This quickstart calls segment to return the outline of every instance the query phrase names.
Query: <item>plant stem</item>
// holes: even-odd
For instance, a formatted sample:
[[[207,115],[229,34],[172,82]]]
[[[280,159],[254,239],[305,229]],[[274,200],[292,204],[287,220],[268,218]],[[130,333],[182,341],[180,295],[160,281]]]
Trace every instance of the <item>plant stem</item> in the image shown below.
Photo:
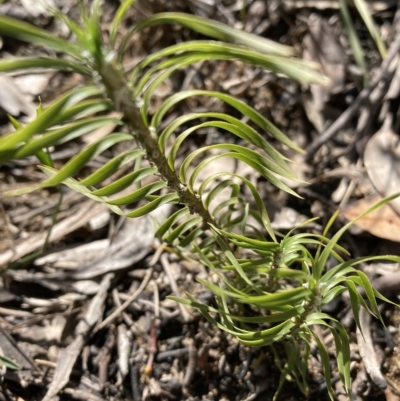
[[[141,117],[139,108],[135,98],[124,75],[121,71],[115,64],[105,62],[96,68],[99,73],[108,93],[108,95],[114,103],[115,109],[123,114],[123,118],[131,128],[140,144],[146,152],[149,163],[156,166],[161,177],[167,184],[169,188],[178,194],[180,198],[180,202],[188,207],[191,213],[197,213],[203,220],[203,226],[208,228],[209,224],[217,225],[214,219],[202,203],[200,196],[190,191],[187,186],[182,183],[177,175],[170,167],[165,156],[159,150],[157,138],[150,128],[145,125]]]

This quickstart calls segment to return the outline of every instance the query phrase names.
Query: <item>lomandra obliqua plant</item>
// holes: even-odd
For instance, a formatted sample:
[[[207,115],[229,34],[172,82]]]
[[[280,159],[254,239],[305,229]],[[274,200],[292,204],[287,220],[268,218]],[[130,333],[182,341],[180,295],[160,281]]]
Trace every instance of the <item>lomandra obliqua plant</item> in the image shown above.
[[[190,295],[178,301],[197,308],[205,318],[246,345],[259,347],[280,342],[286,351],[286,357],[277,354],[276,362],[282,373],[277,393],[286,379],[296,380],[302,391],[307,392],[307,361],[312,341],[318,346],[329,393],[332,399],[330,355],[313,328],[319,324],[330,330],[335,340],[337,368],[346,390],[350,396],[350,362],[349,339],[341,323],[322,311],[322,307],[344,291],[348,290],[356,324],[360,327],[358,314],[360,306],[381,320],[376,298],[385,299],[371,285],[365,274],[354,267],[358,264],[378,257],[344,260],[341,255],[347,253],[336,243],[351,222],[329,239],[327,235],[335,216],[331,220],[322,235],[291,232],[278,240],[271,226],[264,203],[255,186],[247,178],[228,172],[219,172],[198,181],[200,172],[219,158],[232,158],[244,163],[281,190],[297,196],[280,178],[296,179],[285,158],[269,143],[269,138],[300,151],[294,143],[254,108],[227,94],[204,90],[189,90],[176,93],[165,99],[152,115],[148,112],[153,95],[158,86],[175,72],[201,60],[237,60],[281,74],[300,82],[327,83],[310,63],[294,57],[293,49],[203,18],[177,13],[156,14],[133,26],[124,38],[119,37],[118,28],[133,0],[123,1],[115,14],[109,32],[100,32],[101,1],[96,0],[88,7],[81,6],[81,21],[77,22],[55,11],[55,16],[65,23],[73,34],[71,41],[66,41],[34,26],[0,15],[0,34],[41,45],[56,51],[57,57],[21,58],[0,60],[0,72],[37,67],[73,71],[86,77],[90,85],[76,88],[61,95],[44,109],[40,108],[35,120],[24,126],[12,119],[16,131],[0,137],[0,161],[5,162],[36,155],[47,178],[36,186],[8,193],[14,195],[63,183],[86,196],[109,206],[115,213],[133,218],[144,215],[166,204],[177,204],[177,210],[156,230],[159,238],[173,247],[178,254],[199,260],[213,272],[218,281],[199,281],[215,294],[216,307],[201,303]],[[179,24],[212,39],[182,43],[170,46],[146,57],[127,73],[123,68],[125,49],[134,35],[155,24]],[[113,122],[121,128],[89,145],[57,170],[53,166],[49,149]],[[188,113],[168,122],[164,119],[175,105],[191,97],[209,97],[218,99],[237,111],[244,119],[217,112]],[[188,154],[178,166],[177,157],[189,135],[204,127],[213,127],[230,133],[237,140],[201,147]],[[122,143],[125,150],[86,177],[82,171],[89,162],[111,147]],[[212,202],[222,191],[229,192],[227,200],[214,207]],[[130,171],[114,181],[109,177],[130,166]],[[332,255],[337,265],[326,272],[326,262]],[[251,206],[242,195],[245,186],[252,195]],[[139,207],[126,213],[122,206],[138,203]],[[122,118],[108,117],[111,111],[119,111]],[[376,204],[375,209],[396,196]],[[360,293],[360,287],[366,293],[365,300]],[[400,260],[388,255],[387,260]]]

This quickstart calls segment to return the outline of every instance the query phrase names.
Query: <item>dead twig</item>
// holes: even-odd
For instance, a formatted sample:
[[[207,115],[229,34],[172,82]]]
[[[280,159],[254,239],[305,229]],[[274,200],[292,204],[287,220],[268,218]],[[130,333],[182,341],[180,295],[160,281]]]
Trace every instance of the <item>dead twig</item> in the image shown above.
[[[191,383],[193,381],[196,370],[198,358],[196,346],[195,348],[194,344],[194,340],[192,339],[188,339],[187,341],[188,353],[188,363],[185,374],[183,382],[184,387],[188,387]]]
[[[368,87],[363,89],[355,100],[327,130],[323,134],[319,136],[309,145],[305,158],[306,163],[311,160],[311,159],[319,148],[334,136],[345,126],[369,97],[374,88],[383,81],[386,81],[390,75],[388,72],[392,62],[399,53],[400,51],[400,33],[398,33],[391,45],[386,58],[382,63],[379,69],[371,81]]]
[[[119,307],[111,314],[104,320],[93,330],[93,334],[105,327],[112,322],[131,304],[142,292],[146,287],[150,279],[153,270],[149,268],[141,284],[137,290]]]
[[[100,349],[96,359],[97,364],[99,373],[98,372],[99,382],[99,390],[103,390],[107,382],[108,376],[108,369],[110,361],[111,361],[112,351],[115,345],[116,339],[115,331],[115,327],[113,325],[109,330],[105,343],[101,349]]]
[[[153,369],[153,364],[157,350],[157,341],[156,324],[156,320],[154,317],[151,321],[149,340],[148,353],[149,353],[148,360],[144,369],[144,374],[149,377],[152,373]]]
[[[118,361],[119,375],[117,385],[122,385],[125,378],[129,372],[129,357],[132,345],[132,340],[130,332],[124,324],[120,324],[117,331],[118,335],[117,337],[118,351]]]
[[[120,295],[117,289],[118,288],[114,288],[112,292],[112,295],[114,303],[117,308],[121,307]],[[134,323],[134,322],[128,313],[124,312],[122,312],[122,317],[128,327],[132,327]],[[129,298],[129,295],[127,295],[127,298]]]
[[[171,271],[170,268],[167,254],[163,254],[160,259],[161,263],[166,274],[168,278],[172,291],[173,292],[175,296],[180,297],[181,295]],[[181,312],[184,322],[189,322],[190,318],[189,314],[185,307],[185,306],[178,302],[178,306]]]
[[[135,401],[140,401],[142,400],[141,391],[139,380],[139,372],[138,367],[136,363],[131,364],[130,373],[130,378],[132,391],[133,399]]]

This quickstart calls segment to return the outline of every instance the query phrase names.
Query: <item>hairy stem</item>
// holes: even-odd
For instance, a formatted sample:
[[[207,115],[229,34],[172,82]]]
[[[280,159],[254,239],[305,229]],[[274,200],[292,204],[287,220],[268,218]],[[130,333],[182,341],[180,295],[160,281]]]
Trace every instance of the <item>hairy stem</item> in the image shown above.
[[[161,177],[167,183],[168,187],[179,195],[181,203],[187,206],[191,213],[195,213],[202,217],[204,226],[207,227],[211,224],[216,224],[213,218],[203,204],[199,195],[193,193],[182,183],[177,175],[170,167],[165,156],[159,150],[157,138],[153,132],[144,123],[141,117],[138,105],[131,89],[123,73],[115,64],[103,62],[97,69],[106,88],[109,96],[113,102],[116,110],[123,113],[123,118],[130,126],[140,144],[146,152],[149,163],[156,166]]]

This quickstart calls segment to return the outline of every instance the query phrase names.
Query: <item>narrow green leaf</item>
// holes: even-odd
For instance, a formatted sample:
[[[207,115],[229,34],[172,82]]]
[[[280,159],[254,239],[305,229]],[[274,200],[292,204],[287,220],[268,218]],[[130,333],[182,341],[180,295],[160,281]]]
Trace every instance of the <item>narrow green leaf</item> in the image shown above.
[[[336,356],[338,367],[339,372],[345,391],[351,400],[351,389],[350,366],[350,348],[349,339],[345,330],[341,324],[336,321],[339,333],[332,327],[330,327],[330,330],[333,335],[335,340],[336,352]]]
[[[110,196],[115,194],[123,190],[132,184],[138,182],[144,178],[154,174],[158,171],[156,167],[146,167],[139,169],[130,173],[126,175],[106,186],[92,192],[95,196]]]
[[[173,243],[173,241],[195,226],[199,225],[203,221],[202,217],[192,217],[183,223],[173,230],[165,237],[165,241],[168,243]]]
[[[311,331],[312,334],[318,346],[320,352],[322,365],[323,370],[326,383],[327,390],[331,401],[334,401],[335,399],[332,387],[331,377],[330,360],[328,352],[325,346],[319,338],[318,335]]]
[[[2,364],[3,365],[8,369],[13,370],[20,370],[21,368],[21,366],[17,363],[11,359],[3,355],[0,355],[0,368]]]
[[[134,203],[139,201],[143,199],[147,196],[152,194],[162,189],[167,187],[166,183],[162,181],[155,181],[157,182],[150,183],[136,190],[130,194],[114,200],[107,201],[108,204],[113,205],[126,205]]]
[[[235,190],[240,190],[239,185],[234,182],[233,180],[229,179],[228,180],[224,180],[219,183],[211,189],[205,200],[204,205],[206,209],[209,209],[210,204],[215,198],[219,194],[225,189],[229,187],[234,187],[237,189]]]
[[[131,30],[125,37],[120,50],[122,56],[125,47],[133,35],[147,27],[162,24],[178,24],[184,26],[207,36],[228,42],[234,43],[257,51],[263,54],[277,54],[287,56],[294,54],[294,49],[269,40],[228,26],[222,23],[197,16],[174,12],[172,13],[164,13],[156,14],[142,21],[134,27]]]
[[[212,226],[214,230],[222,235],[232,238],[256,247],[262,248],[271,252],[272,252],[277,249],[279,249],[279,245],[275,242],[270,242],[262,241],[247,237],[243,235],[237,234],[233,232],[229,232],[222,230],[221,230],[216,227]]]
[[[94,87],[82,87],[84,88],[75,89],[68,92],[60,97],[55,101],[32,122],[12,133],[0,138],[0,153],[9,150],[23,142],[29,141],[35,134],[40,133],[51,127],[64,121],[64,112],[68,111],[68,108],[81,101],[87,97],[99,94],[100,90]]]
[[[239,152],[228,152],[207,158],[198,164],[191,175],[188,182],[188,186],[193,190],[195,180],[200,171],[206,166],[219,158],[228,157],[239,160],[245,163],[261,174],[267,180],[277,187],[290,194],[297,197],[301,197],[292,190],[274,175],[269,168],[275,168],[266,158],[250,150],[243,147],[239,147],[242,148]],[[204,147],[193,152],[185,159],[181,166],[179,175],[182,182],[186,182],[186,173],[192,161],[200,154],[210,149],[233,148],[238,149],[238,145],[223,144],[221,145],[217,144]]]
[[[178,210],[165,220],[165,221],[158,229],[155,234],[159,238],[163,239],[165,234],[172,228],[174,224],[180,220],[182,218],[190,214],[190,210],[186,207],[183,208]]]
[[[47,69],[54,69],[62,71],[74,71],[86,75],[90,75],[90,70],[82,64],[66,60],[49,58],[41,57],[35,58],[26,57],[22,58],[12,58],[0,60],[0,72],[7,72],[16,71],[22,69],[40,68]]]
[[[335,298],[341,294],[346,290],[346,287],[341,285],[336,285],[336,286],[326,293],[323,297],[321,304],[321,306],[323,306],[327,304],[333,300]],[[342,280],[345,281],[345,279]]]
[[[136,0],[124,0],[119,6],[115,14],[111,25],[110,34],[110,44],[111,48],[115,48],[115,41],[118,29],[120,26],[121,22],[129,8],[133,5]]]
[[[254,346],[258,347],[268,345],[275,342],[280,340],[290,333],[290,330],[296,325],[291,320],[287,320],[269,329],[264,330],[255,332],[251,332],[248,334],[242,334],[240,333],[235,336],[245,345],[250,346]]]
[[[59,19],[61,21],[69,28],[71,32],[75,35],[78,42],[82,47],[82,49],[84,49],[88,47],[88,37],[87,32],[74,21],[67,15],[59,10],[57,9],[53,9],[51,10],[55,18]],[[84,53],[82,53],[82,57],[87,58]]]
[[[194,96],[204,96],[217,98],[223,101],[233,107],[245,116],[247,117],[260,128],[274,138],[293,149],[304,154],[304,151],[300,148],[281,131],[261,114],[245,103],[232,96],[218,92],[202,90],[188,90],[186,91],[179,92],[171,96],[164,101],[154,115],[152,119],[151,125],[157,129],[160,125],[163,118],[169,109],[181,101]]]
[[[362,335],[363,337],[363,334],[360,322],[359,311],[359,305],[360,295],[356,288],[355,284],[351,281],[350,280],[346,281],[347,286],[350,297],[351,308],[352,308],[354,319],[357,327]]]
[[[376,317],[378,317],[382,324],[384,325],[381,315],[379,311],[374,292],[374,289],[369,279],[366,275],[365,273],[360,270],[357,270],[356,272],[360,278],[362,283],[362,286],[364,289],[368,299],[371,306],[371,308]]]
[[[131,162],[136,160],[144,155],[146,153],[142,150],[138,149],[135,149],[124,152],[112,159],[93,173],[84,179],[80,181],[81,185],[89,187],[90,186],[94,186],[100,183],[109,177],[122,167]]]
[[[252,282],[251,282],[233,254],[227,245],[224,239],[215,231],[214,230],[214,235],[215,237],[217,242],[227,257],[230,262],[235,268],[236,271],[239,275],[244,281],[245,282],[251,286],[252,286]]]
[[[64,180],[71,177],[86,165],[92,159],[103,152],[110,147],[118,143],[131,140],[131,136],[128,134],[121,134],[117,133],[115,134],[111,134],[103,138],[88,146],[66,163],[58,172],[55,176],[41,184],[42,188],[58,185]]]
[[[339,0],[341,14],[346,30],[352,50],[354,58],[358,66],[363,73],[364,79],[364,86],[368,85],[368,72],[363,50],[361,46],[360,42],[348,9],[346,0]]]
[[[400,196],[400,191],[383,199],[375,204],[367,210],[341,228],[332,238],[316,261],[313,271],[314,276],[318,281],[321,276],[332,250],[343,234],[350,226],[363,217],[382,206],[388,203],[392,200]]]
[[[243,299],[238,299],[237,302],[248,304],[261,306],[265,308],[271,308],[271,311],[277,307],[295,306],[305,301],[309,300],[310,295],[310,291],[303,287],[299,287],[297,288],[291,289],[269,294],[257,296],[249,296]]]
[[[133,211],[126,214],[127,217],[132,218],[136,218],[142,216],[147,215],[156,209],[166,204],[175,204],[179,203],[179,196],[174,193],[170,193],[158,197],[152,201],[145,205]]]
[[[8,16],[0,15],[0,35],[2,35],[18,39],[26,42],[35,43],[51,48],[63,53],[67,53],[79,59],[82,58],[82,52],[83,50],[76,45],[66,41],[48,32],[25,22],[12,18]]]
[[[349,266],[354,266],[359,264],[378,260],[391,261],[396,263],[400,263],[400,257],[393,255],[385,255],[383,256],[382,255],[378,256],[362,257],[347,261],[336,266],[325,273],[321,279],[321,282],[329,283],[332,279],[340,275],[344,275],[355,271],[355,269]]]
[[[26,144],[15,150],[8,152],[2,157],[2,161],[5,162],[12,159],[20,159],[32,155],[41,150],[70,140],[110,123],[120,123],[118,120],[107,117],[96,117],[72,123],[65,127],[58,129],[46,132],[40,137],[32,139]]]
[[[356,7],[369,31],[371,36],[375,42],[381,56],[384,60],[386,57],[387,52],[386,47],[382,39],[378,29],[368,9],[367,3],[363,0],[353,0]]]
[[[82,185],[76,180],[72,178],[66,178],[62,183],[67,186],[73,190],[82,194],[89,198],[94,200],[97,202],[105,204],[115,213],[121,216],[125,216],[125,214],[119,207],[112,205],[107,204],[108,199],[92,195],[91,191],[86,187]],[[58,170],[44,166],[38,166],[46,175],[50,177],[54,177],[58,172]],[[40,186],[37,186],[36,189],[40,188]]]
[[[204,234],[204,230],[203,227],[197,227],[181,239],[180,238],[179,245],[179,246],[185,248],[189,246],[198,238]]]

